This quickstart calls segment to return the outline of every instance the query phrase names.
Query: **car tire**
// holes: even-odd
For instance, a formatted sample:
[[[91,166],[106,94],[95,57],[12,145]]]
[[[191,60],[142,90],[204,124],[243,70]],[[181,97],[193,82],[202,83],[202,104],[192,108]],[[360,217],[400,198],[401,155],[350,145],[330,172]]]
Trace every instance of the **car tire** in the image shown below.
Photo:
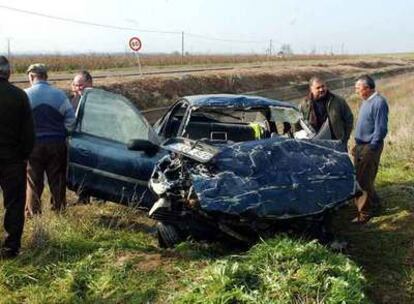
[[[157,227],[157,234],[159,245],[162,248],[172,248],[183,240],[182,236],[180,234],[179,230],[176,226],[169,224],[167,224],[162,222],[158,222]]]

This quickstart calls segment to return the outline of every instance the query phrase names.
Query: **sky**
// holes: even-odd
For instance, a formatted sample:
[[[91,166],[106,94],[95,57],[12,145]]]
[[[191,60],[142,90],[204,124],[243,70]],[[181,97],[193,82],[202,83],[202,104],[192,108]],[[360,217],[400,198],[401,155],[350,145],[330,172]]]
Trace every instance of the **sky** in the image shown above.
[[[241,53],[264,54],[272,45],[272,52],[278,52],[283,44],[288,44],[296,54],[319,53],[356,54],[407,52],[414,52],[414,1],[405,0],[319,0],[315,1],[301,0],[144,0],[73,0],[69,1],[43,0],[18,0],[8,1],[0,0],[0,54],[7,54],[9,49],[12,54],[25,53],[49,53],[70,54],[74,53],[129,52],[128,42],[131,37],[138,36],[142,42],[141,53],[163,53],[182,52],[182,37],[184,37],[184,51],[192,54]]]

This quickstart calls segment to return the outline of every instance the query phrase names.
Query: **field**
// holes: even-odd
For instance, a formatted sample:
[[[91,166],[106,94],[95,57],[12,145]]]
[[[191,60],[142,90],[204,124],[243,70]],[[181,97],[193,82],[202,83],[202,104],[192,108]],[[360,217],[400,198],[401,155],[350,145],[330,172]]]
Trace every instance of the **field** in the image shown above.
[[[294,62],[299,61],[303,62],[312,61],[333,61],[355,59],[362,60],[367,59],[390,58],[390,56],[383,55],[373,56],[350,56],[307,55],[273,56],[253,54],[239,55],[186,55],[183,57],[179,54],[141,54],[140,57],[141,64],[145,67],[150,66],[157,66],[159,67],[184,65],[191,66],[197,65],[232,64],[249,63],[272,62]],[[15,73],[24,73],[29,65],[36,62],[40,62],[46,64],[52,72],[71,72],[82,69],[93,70],[101,70],[131,68],[137,66],[137,60],[135,55],[130,53],[122,54],[95,54],[68,55],[26,55],[14,56],[12,59]],[[412,54],[401,54],[393,57],[411,60],[414,56]]]
[[[414,303],[414,223],[413,218],[414,204],[414,138],[411,133],[414,126],[414,74],[405,74],[379,82],[379,91],[388,97],[390,105],[389,134],[387,138],[377,181],[378,190],[385,205],[384,211],[365,226],[353,226],[350,222],[353,210],[352,206],[338,212],[335,221],[335,229],[340,239],[348,242],[348,248],[341,254],[312,241],[281,235],[261,242],[247,251],[228,248],[221,244],[212,244],[185,242],[173,250],[162,250],[157,247],[154,232],[154,223],[138,211],[110,203],[95,202],[85,206],[70,206],[64,215],[56,216],[48,210],[49,199],[46,195],[43,199],[45,213],[40,217],[28,220],[25,227],[22,254],[14,261],[0,261],[0,303]],[[350,96],[349,101],[356,115],[359,102],[356,96]],[[73,194],[69,193],[71,201]]]

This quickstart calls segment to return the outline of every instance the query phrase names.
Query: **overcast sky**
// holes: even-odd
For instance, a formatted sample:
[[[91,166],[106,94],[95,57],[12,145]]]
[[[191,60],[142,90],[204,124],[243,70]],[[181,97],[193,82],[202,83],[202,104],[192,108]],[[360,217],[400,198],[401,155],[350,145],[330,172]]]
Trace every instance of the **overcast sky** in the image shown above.
[[[264,53],[272,40],[273,50],[278,51],[282,44],[289,44],[295,53],[308,53],[313,50],[319,53],[376,53],[409,52],[414,50],[414,1],[396,0],[392,1],[380,0],[320,0],[316,1],[298,0],[137,0],[76,0],[64,1],[40,0],[34,1],[24,0],[0,1],[0,54],[6,54],[9,39],[12,53],[64,53],[87,52],[123,52],[128,50],[127,45],[130,37],[137,36],[141,38],[143,45],[142,52],[166,52],[181,51],[181,32],[184,32],[184,50],[191,53]],[[98,24],[132,29],[128,30],[74,23],[15,11],[10,8],[61,18]]]

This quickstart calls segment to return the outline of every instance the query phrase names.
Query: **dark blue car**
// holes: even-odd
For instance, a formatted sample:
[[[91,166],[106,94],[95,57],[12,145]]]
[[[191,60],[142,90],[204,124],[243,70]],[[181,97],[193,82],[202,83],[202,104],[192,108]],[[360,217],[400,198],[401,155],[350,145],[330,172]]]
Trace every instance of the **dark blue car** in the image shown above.
[[[183,97],[174,104],[155,125],[151,126],[137,108],[123,96],[97,89],[88,89],[82,99],[77,115],[77,122],[70,140],[68,187],[72,190],[107,200],[143,207],[149,210],[149,216],[159,221],[158,230],[161,245],[171,246],[189,235],[203,238],[207,236],[222,234],[240,241],[249,241],[265,232],[272,231],[278,224],[305,218],[319,220],[331,210],[343,205],[358,192],[352,163],[340,143],[319,139],[308,129],[296,107],[288,103],[255,96],[233,95],[200,95]],[[298,125],[302,126],[303,132],[313,139],[296,139],[293,132]]]

